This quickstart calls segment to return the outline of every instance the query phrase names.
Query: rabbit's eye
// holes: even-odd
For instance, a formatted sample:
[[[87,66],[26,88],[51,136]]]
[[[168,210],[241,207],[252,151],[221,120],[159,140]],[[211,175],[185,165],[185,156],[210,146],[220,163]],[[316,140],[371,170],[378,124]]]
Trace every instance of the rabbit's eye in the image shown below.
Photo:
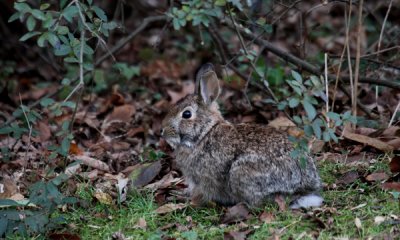
[[[183,112],[182,115],[183,118],[187,119],[191,118],[192,114],[189,110],[187,110]]]

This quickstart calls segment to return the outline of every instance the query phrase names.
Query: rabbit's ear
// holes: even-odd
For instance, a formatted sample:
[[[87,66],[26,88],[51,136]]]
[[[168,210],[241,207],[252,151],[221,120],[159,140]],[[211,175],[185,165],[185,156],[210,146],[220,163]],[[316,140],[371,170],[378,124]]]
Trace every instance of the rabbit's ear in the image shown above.
[[[214,69],[213,65],[211,63],[207,63],[202,66],[198,72],[196,78],[196,83],[195,94],[197,94],[204,102],[204,103],[208,105],[214,102],[218,97],[220,89],[219,85],[219,81]]]

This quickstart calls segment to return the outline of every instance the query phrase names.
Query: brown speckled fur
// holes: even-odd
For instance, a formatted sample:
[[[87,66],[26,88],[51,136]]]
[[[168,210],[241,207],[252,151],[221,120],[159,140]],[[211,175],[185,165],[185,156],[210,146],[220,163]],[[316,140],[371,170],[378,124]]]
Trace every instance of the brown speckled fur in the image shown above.
[[[245,202],[251,206],[259,206],[266,200],[273,199],[277,194],[290,195],[301,195],[313,192],[318,192],[321,187],[321,182],[312,158],[308,158],[305,168],[300,166],[299,160],[290,157],[290,153],[293,147],[286,134],[268,126],[251,124],[232,124],[222,118],[215,101],[219,92],[218,80],[211,65],[202,68],[198,74],[197,85],[199,89],[201,85],[209,85],[204,88],[196,90],[195,94],[189,95],[172,108],[163,121],[163,136],[171,146],[175,148],[177,165],[183,173],[188,183],[192,198],[201,199],[200,202],[214,201],[218,203],[230,205],[240,202]],[[189,110],[193,113],[190,119],[181,118],[183,110]]]

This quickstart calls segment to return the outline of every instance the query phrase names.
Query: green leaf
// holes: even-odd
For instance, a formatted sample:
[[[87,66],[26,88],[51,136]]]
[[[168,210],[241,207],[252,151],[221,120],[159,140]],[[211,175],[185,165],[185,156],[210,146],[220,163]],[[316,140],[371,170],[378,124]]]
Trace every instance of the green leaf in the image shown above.
[[[308,125],[305,125],[304,128],[304,133],[305,133],[307,137],[311,137],[313,134],[313,130],[312,126]]]
[[[12,132],[13,130],[13,128],[9,127],[2,127],[4,128],[0,128],[0,134],[4,135],[2,134],[8,134]]]
[[[321,119],[318,118],[314,120],[311,126],[312,126],[313,130],[314,133],[317,139],[321,139],[322,132],[321,129],[322,122]]]
[[[24,13],[29,12],[31,11],[31,7],[26,3],[22,2],[18,3],[19,2],[15,3],[14,4],[14,8],[18,11]]]
[[[46,18],[45,14],[41,11],[37,9],[33,9],[35,10],[31,10],[33,11],[31,12],[34,17],[39,20],[43,20],[42,21],[46,20]]]
[[[341,120],[340,119],[340,115],[334,112],[327,112],[326,115],[331,119],[335,121]]]
[[[40,10],[45,10],[49,8],[50,6],[50,4],[49,3],[45,3],[40,5]]]
[[[92,5],[93,1],[94,0],[87,0],[88,4],[91,5]]]
[[[43,33],[39,38],[38,37],[37,43],[39,47],[44,47],[45,41],[47,40],[48,32]]]
[[[36,21],[34,17],[30,16],[29,16],[26,23],[28,31],[30,31],[30,32],[34,29],[36,25]]]
[[[62,140],[61,145],[61,152],[64,156],[68,154],[70,146],[71,140],[67,137],[66,137]]]
[[[63,78],[61,82],[62,85],[69,85],[71,82],[72,81],[68,78]]]
[[[302,103],[305,110],[307,114],[309,120],[311,121],[316,117],[317,113],[315,107],[309,102],[305,100]]]
[[[226,0],[216,0],[215,3],[216,6],[225,6],[226,4]]]
[[[61,45],[57,48],[55,48],[54,53],[57,56],[65,56],[69,54],[72,50],[70,46],[63,44]]]
[[[58,26],[57,29],[57,34],[62,35],[64,35],[68,33],[69,31],[68,27],[66,26]]]
[[[329,142],[330,141],[330,137],[329,132],[325,131],[323,133],[323,138],[324,142]]]
[[[107,17],[104,11],[100,8],[96,6],[92,6],[91,8],[102,21],[107,22]]]
[[[112,21],[110,22],[105,23],[102,25],[105,29],[109,30],[112,30],[116,28],[118,25],[116,22]]]
[[[67,131],[68,130],[70,125],[70,122],[71,121],[67,120],[63,122],[62,125],[62,130]]]
[[[47,39],[51,45],[55,48],[59,45],[59,40],[57,36],[58,35],[56,35],[53,33],[49,32],[47,36]]]
[[[301,83],[303,82],[302,76],[297,72],[293,70],[291,72],[292,77],[298,82]]]
[[[33,31],[35,32],[29,32],[23,35],[19,40],[21,41],[25,41],[34,36],[41,34],[41,32]]]
[[[42,100],[41,98],[40,104],[41,106],[46,107],[54,103],[55,101],[53,99],[49,98],[43,98]]]
[[[338,143],[338,139],[333,129],[328,129],[329,134],[331,138],[332,139],[337,143]]]
[[[243,7],[240,1],[241,0],[228,0],[228,2],[232,3],[232,5],[239,9],[241,11],[243,11]]]
[[[65,59],[64,57],[64,62],[69,63],[79,63],[79,60],[77,58],[73,57],[66,57]]]
[[[73,17],[78,16],[79,9],[74,5],[72,5],[63,10],[62,15],[68,22],[72,23],[72,21]]]
[[[15,12],[8,20],[9,23],[14,21],[18,19],[18,17],[19,19],[21,15],[24,15],[19,12]]]
[[[73,109],[76,107],[76,103],[75,102],[67,101],[66,102],[62,102],[60,105],[60,106],[65,107],[67,107]]]
[[[298,98],[290,98],[289,102],[289,106],[290,108],[294,108],[297,107],[300,102]]]
[[[302,124],[302,119],[298,116],[293,116],[293,119],[295,123],[299,125]]]

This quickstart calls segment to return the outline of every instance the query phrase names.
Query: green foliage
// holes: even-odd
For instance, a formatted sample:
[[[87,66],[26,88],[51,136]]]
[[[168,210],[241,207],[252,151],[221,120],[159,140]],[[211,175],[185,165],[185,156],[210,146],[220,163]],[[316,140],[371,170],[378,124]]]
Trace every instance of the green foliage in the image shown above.
[[[304,111],[306,115],[294,115],[293,120],[296,125],[302,128],[304,132],[304,136],[297,138],[291,137],[290,139],[296,147],[291,156],[303,158],[301,154],[308,151],[308,139],[314,137],[325,142],[333,141],[338,143],[338,138],[335,132],[337,127],[344,126],[345,123],[349,122],[356,123],[357,119],[348,111],[342,113],[328,112],[324,114],[318,114],[317,108],[319,110],[321,102],[327,102],[327,97],[325,94],[325,87],[323,84],[321,79],[315,76],[311,76],[307,79],[304,79],[297,71],[291,71],[291,77],[286,82],[293,92],[281,91],[280,92],[283,96],[281,101],[277,102],[271,99],[267,101],[276,105],[279,110],[291,109],[293,111],[300,113]]]
[[[26,236],[34,234],[43,233],[53,228],[58,224],[65,222],[63,216],[51,217],[51,214],[60,206],[67,204],[75,204],[77,199],[70,197],[66,197],[60,193],[58,186],[68,178],[65,174],[61,174],[48,182],[39,181],[30,187],[30,194],[28,202],[22,201],[17,201],[6,199],[0,199],[0,236]]]

